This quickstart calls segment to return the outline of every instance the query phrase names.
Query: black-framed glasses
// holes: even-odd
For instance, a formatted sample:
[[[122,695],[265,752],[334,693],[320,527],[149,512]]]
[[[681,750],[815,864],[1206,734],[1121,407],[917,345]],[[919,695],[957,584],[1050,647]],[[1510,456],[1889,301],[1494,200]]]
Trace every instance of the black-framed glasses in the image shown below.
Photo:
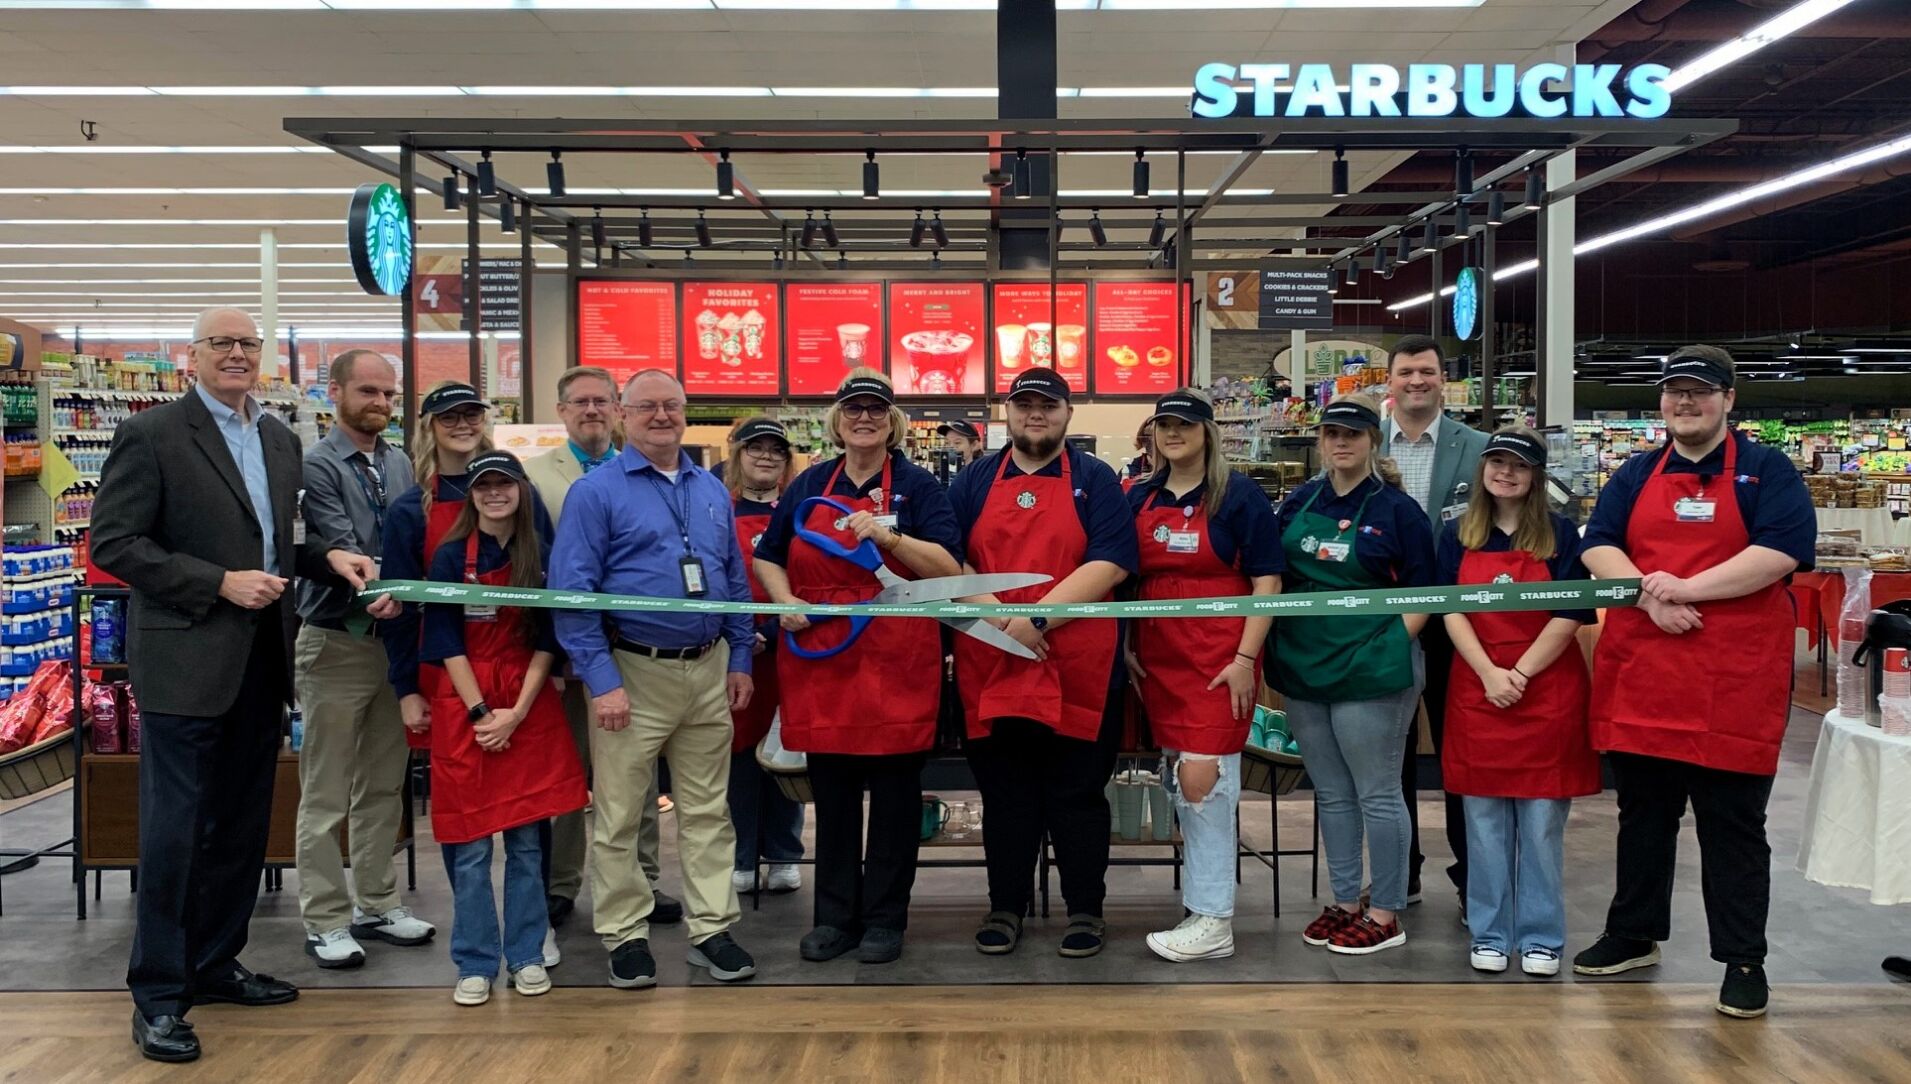
[[[482,428],[488,414],[482,407],[463,410],[445,411],[434,416],[447,428]]]
[[[861,403],[851,402],[842,404],[838,407],[842,415],[849,418],[877,418],[886,417],[890,409],[889,405],[878,402],[865,402]]]
[[[194,340],[194,344],[203,343],[216,353],[228,355],[235,345],[241,348],[245,355],[252,357],[260,356],[265,345],[262,339],[253,337],[239,338],[227,336],[212,336]]]
[[[1707,386],[1696,388],[1661,388],[1662,399],[1676,403],[1689,400],[1698,403],[1710,402],[1713,398],[1723,394],[1724,389],[1714,386]]]
[[[597,397],[566,400],[566,404],[582,410],[608,411],[614,405],[614,401],[608,398]]]
[[[787,461],[790,457],[790,450],[778,445],[757,445],[753,444],[744,446],[744,453],[755,458],[778,461]]]

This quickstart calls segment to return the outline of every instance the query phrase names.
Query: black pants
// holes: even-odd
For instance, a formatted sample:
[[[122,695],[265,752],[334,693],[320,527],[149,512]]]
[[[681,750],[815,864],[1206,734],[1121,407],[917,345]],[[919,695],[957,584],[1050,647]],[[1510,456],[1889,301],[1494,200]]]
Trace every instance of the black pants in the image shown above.
[[[126,979],[138,1009],[144,1016],[183,1015],[192,1007],[195,986],[230,975],[245,944],[263,870],[286,694],[281,623],[276,606],[263,610],[237,699],[223,715],[208,719],[144,711],[139,769],[139,890],[136,897],[136,932]]]
[[[1121,711],[1105,711],[1098,741],[1062,737],[1048,727],[1022,717],[994,719],[990,736],[969,742],[967,753],[983,799],[985,850],[991,910],[1024,915],[1033,901],[1033,880],[1045,835],[1053,843],[1067,915],[1102,915],[1110,844],[1110,813],[1104,789],[1114,769],[1121,729]]]
[[[1443,751],[1445,710],[1451,666],[1456,653],[1438,615],[1432,615],[1420,638],[1425,655],[1425,683],[1423,697],[1435,753]],[[1424,857],[1420,847],[1417,764],[1419,741],[1418,715],[1408,729],[1406,752],[1402,762],[1402,788],[1409,815],[1411,845],[1410,884],[1419,884]],[[1467,882],[1465,817],[1463,798],[1448,792],[1445,796],[1446,834],[1455,862],[1447,868],[1447,875],[1464,897]]]
[[[1607,933],[1637,940],[1666,941],[1670,935],[1670,911],[1680,825],[1690,798],[1700,847],[1703,895],[1713,959],[1726,964],[1762,964],[1767,953],[1766,926],[1769,907],[1771,852],[1764,827],[1774,777],[1709,769],[1682,762],[1614,752],[1609,757],[1615,779],[1619,819],[1616,889],[1606,924]]]
[[[921,773],[927,754],[921,753],[875,756],[810,753],[807,763],[815,804],[815,924],[855,932],[874,927],[900,931],[906,929],[910,899],[917,870],[921,822]],[[863,793],[866,785],[869,795],[869,824],[866,848],[863,829]]]

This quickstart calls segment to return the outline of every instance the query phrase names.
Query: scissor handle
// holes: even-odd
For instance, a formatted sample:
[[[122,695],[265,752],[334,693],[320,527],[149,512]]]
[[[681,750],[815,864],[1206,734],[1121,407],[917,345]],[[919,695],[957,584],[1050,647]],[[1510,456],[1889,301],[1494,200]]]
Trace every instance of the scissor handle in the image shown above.
[[[787,649],[797,657],[809,660],[815,660],[829,658],[841,653],[856,641],[873,618],[866,615],[854,615],[847,618],[850,623],[850,631],[843,641],[833,647],[818,651],[814,651],[803,648],[796,640],[794,634],[786,630],[784,634]],[[822,621],[841,619],[834,617],[816,617],[811,619],[812,626]]]
[[[871,540],[863,539],[853,548],[846,547],[830,536],[810,530],[807,526],[809,511],[816,506],[824,506],[841,513],[842,518],[853,515],[855,510],[829,497],[821,496],[806,499],[799,504],[793,516],[796,535],[827,554],[850,561],[872,572],[883,565],[881,554]]]

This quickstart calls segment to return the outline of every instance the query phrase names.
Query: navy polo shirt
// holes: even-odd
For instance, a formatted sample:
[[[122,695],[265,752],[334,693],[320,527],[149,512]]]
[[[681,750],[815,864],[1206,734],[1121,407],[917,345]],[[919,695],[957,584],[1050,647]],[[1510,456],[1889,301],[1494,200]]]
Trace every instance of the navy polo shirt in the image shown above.
[[[959,564],[962,559],[961,540],[948,494],[932,473],[911,462],[898,450],[891,453],[890,474],[894,493],[888,497],[888,509],[899,518],[897,529],[905,536],[943,546]],[[824,495],[861,500],[881,484],[882,471],[875,473],[861,486],[853,484],[846,472],[836,479],[834,487],[823,493],[842,461],[840,457],[812,465],[795,478],[781,496],[764,534],[754,555],[779,566],[788,566],[790,544],[795,535],[795,512],[804,500]]]
[[[1589,579],[1589,575],[1580,558],[1581,542],[1577,528],[1564,516],[1554,513],[1551,517],[1555,541],[1555,553],[1545,562],[1550,578],[1556,582]],[[1442,585],[1458,585],[1460,568],[1466,550],[1457,538],[1459,520],[1445,524],[1437,548],[1437,582]],[[1511,551],[1513,538],[1496,527],[1490,527],[1488,539],[1479,552],[1500,553]],[[1597,617],[1593,610],[1554,610],[1552,616],[1591,624]]]
[[[1316,491],[1320,492],[1310,511],[1336,520],[1360,518],[1360,526],[1353,536],[1355,557],[1369,574],[1395,587],[1420,587],[1435,583],[1434,539],[1428,515],[1411,496],[1371,475],[1344,496],[1337,494],[1322,474],[1295,489],[1283,500],[1275,516],[1282,535]]]
[[[1239,471],[1230,472],[1220,507],[1208,520],[1209,545],[1220,562],[1237,567],[1248,577],[1279,575],[1286,571],[1286,560],[1271,503],[1257,484]],[[1206,500],[1207,490],[1205,481],[1177,498],[1165,492],[1166,474],[1138,484],[1126,494],[1134,516],[1150,508],[1164,506],[1194,507]]]
[[[1081,562],[1107,561],[1132,574],[1138,569],[1139,553],[1133,526],[1133,513],[1114,470],[1099,459],[1072,446],[1065,446],[1074,492],[1076,511],[1088,541]],[[1002,467],[1001,457],[1012,455],[1006,448],[977,460],[955,478],[949,492],[965,553],[972,530]],[[1059,457],[1035,473],[1040,477],[1061,477],[1063,460]],[[1004,479],[1013,479],[1025,473],[1010,459]]]
[[[1738,442],[1734,494],[1752,545],[1773,549],[1799,561],[1797,572],[1813,569],[1818,522],[1806,485],[1785,453],[1756,443],[1743,433],[1733,432],[1728,439]],[[1603,487],[1582,540],[1582,550],[1606,545],[1625,550],[1630,515],[1645,484],[1655,470],[1662,452],[1655,450],[1635,453],[1623,463]],[[1672,449],[1665,469],[1667,474],[1724,474],[1724,443],[1696,463]]]
[[[463,604],[425,604],[422,621],[423,631],[420,660],[429,664],[441,664],[445,659],[466,654],[464,634],[465,610]],[[432,559],[428,579],[435,582],[465,583],[466,540],[460,539],[443,544]],[[561,657],[561,649],[555,637],[549,609],[526,608],[522,612],[532,625],[534,650],[548,652]],[[480,532],[476,569],[481,574],[496,571],[507,563],[508,555],[495,539]],[[540,563],[548,568],[550,547],[549,540],[540,539]]]

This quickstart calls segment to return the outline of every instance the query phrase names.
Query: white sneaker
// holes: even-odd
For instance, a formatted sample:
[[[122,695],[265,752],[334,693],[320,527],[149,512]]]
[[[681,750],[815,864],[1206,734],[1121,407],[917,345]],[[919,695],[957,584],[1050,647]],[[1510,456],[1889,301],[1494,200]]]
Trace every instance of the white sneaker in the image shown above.
[[[753,870],[733,870],[731,878],[733,888],[738,894],[743,895],[754,894],[757,890],[757,872]]]
[[[524,996],[539,996],[552,990],[552,983],[545,968],[540,965],[532,964],[512,974],[513,985],[517,993]]]
[[[1178,962],[1186,962],[1231,957],[1235,951],[1230,919],[1193,914],[1172,930],[1150,933],[1145,940],[1149,949],[1161,958]]]
[[[1528,949],[1522,955],[1521,961],[1522,969],[1526,974],[1547,977],[1557,976],[1560,969],[1560,958],[1558,954],[1542,949]]]
[[[1497,973],[1506,971],[1509,965],[1508,956],[1503,952],[1490,946],[1476,945],[1470,949],[1470,964],[1477,971]]]
[[[548,927],[543,944],[543,968],[552,968],[559,965],[562,961],[562,955],[557,943],[555,927]]]
[[[459,980],[454,989],[453,1001],[460,1006],[475,1006],[484,1004],[489,1000],[491,993],[491,980],[481,976],[467,976]]]
[[[410,909],[402,906],[380,914],[370,914],[355,907],[352,931],[358,936],[382,941],[399,946],[418,946],[430,942],[435,934],[435,926],[414,916]]]
[[[771,864],[768,871],[767,888],[770,893],[785,893],[797,891],[803,885],[799,869],[795,864],[784,864]]]
[[[354,938],[349,928],[339,928],[317,935],[307,934],[305,952],[313,957],[318,966],[325,969],[346,969],[359,967],[364,963],[365,955],[362,948]]]

